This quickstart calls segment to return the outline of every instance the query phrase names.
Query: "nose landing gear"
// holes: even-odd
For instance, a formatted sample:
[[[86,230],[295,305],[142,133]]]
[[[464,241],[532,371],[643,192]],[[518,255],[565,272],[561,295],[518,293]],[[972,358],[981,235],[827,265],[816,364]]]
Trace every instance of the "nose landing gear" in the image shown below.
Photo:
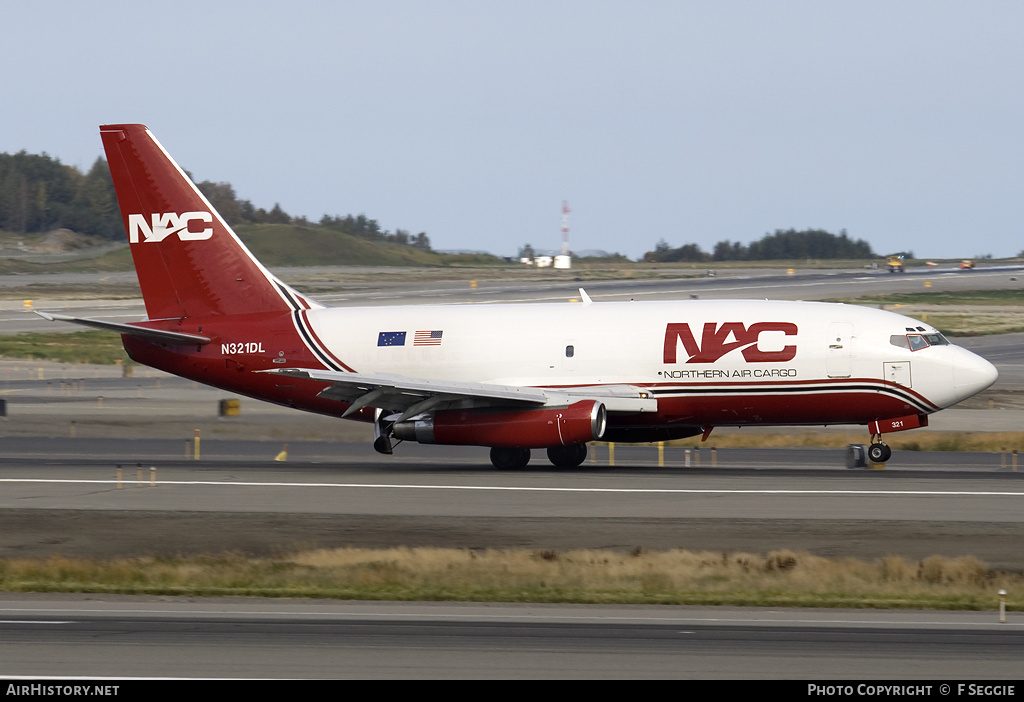
[[[880,433],[872,435],[872,442],[867,451],[868,459],[874,463],[884,463],[889,460],[892,454],[892,450],[888,445],[882,442]]]
[[[867,451],[867,458],[874,463],[885,463],[892,455],[892,449],[882,441],[882,434],[928,426],[928,416],[924,414],[917,414],[872,421],[868,423],[868,430],[872,438],[872,442]]]

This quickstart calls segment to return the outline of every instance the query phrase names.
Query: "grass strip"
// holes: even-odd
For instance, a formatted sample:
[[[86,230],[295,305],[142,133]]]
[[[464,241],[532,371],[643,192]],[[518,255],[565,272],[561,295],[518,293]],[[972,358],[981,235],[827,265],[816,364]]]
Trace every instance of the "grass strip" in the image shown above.
[[[850,558],[831,559],[783,549],[763,554],[635,550],[631,553],[596,550],[489,550],[401,548],[384,550],[344,549],[302,551],[269,558],[250,558],[241,554],[164,558],[139,558],[98,561],[60,557],[0,560],[0,590],[23,592],[77,592],[193,596],[255,596],[377,600],[539,602],[586,603],[991,610],[998,608],[998,590],[1008,590],[1008,609],[1024,609],[1024,574],[995,571],[973,556],[950,557],[932,556],[915,562],[893,555],[871,561]]]
[[[830,301],[868,306],[889,305],[897,304],[902,305],[922,304],[937,305],[997,305],[1016,306],[1024,304],[1024,292],[1019,289],[997,289],[991,290],[929,291],[925,292],[907,293],[894,292],[856,297],[831,299]]]
[[[122,346],[120,334],[99,330],[88,331],[41,333],[24,333],[13,335],[0,335],[0,357],[32,359],[66,363],[109,365],[119,363],[131,363]]]

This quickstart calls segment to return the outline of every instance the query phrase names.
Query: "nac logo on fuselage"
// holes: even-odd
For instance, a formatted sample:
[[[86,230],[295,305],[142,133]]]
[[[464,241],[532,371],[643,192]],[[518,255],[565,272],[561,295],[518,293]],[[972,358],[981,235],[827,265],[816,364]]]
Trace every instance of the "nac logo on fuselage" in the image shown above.
[[[701,341],[699,346],[688,323],[667,323],[664,340],[664,363],[677,363],[677,347],[680,340],[689,357],[686,363],[713,363],[733,350],[742,349],[743,358],[748,362],[785,362],[793,359],[796,354],[796,345],[786,345],[777,350],[763,350],[758,347],[761,335],[769,332],[780,333],[785,336],[797,336],[797,325],[789,322],[757,322],[748,326],[740,322],[714,323],[704,323]]]
[[[142,243],[159,242],[171,235],[176,233],[180,241],[198,241],[210,239],[213,233],[213,228],[208,226],[199,231],[190,231],[190,224],[196,222],[210,224],[213,220],[212,213],[205,211],[196,211],[181,213],[152,213],[148,222],[144,214],[130,214],[128,218],[128,228],[129,240],[131,244],[140,243],[140,234]]]

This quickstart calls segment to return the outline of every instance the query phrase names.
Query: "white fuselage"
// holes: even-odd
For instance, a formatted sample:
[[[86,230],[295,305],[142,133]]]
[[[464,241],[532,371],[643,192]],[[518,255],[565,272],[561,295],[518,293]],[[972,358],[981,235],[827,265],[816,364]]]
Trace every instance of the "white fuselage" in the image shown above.
[[[809,423],[859,422],[900,414],[927,414],[960,401],[991,385],[997,376],[992,364],[953,344],[928,344],[912,351],[906,336],[939,336],[935,328],[899,314],[859,306],[809,302],[739,301],[682,301],[420,306],[314,309],[305,313],[316,335],[346,369],[364,373],[385,373],[417,378],[539,387],[630,385],[651,388],[666,406],[662,412],[676,419],[705,411],[718,397],[723,405],[738,397],[774,395],[778,402],[764,401],[768,408],[728,408],[717,416],[719,424],[758,422]],[[838,399],[858,396],[857,405],[845,420],[842,406],[820,414],[817,407],[829,407],[828,395]],[[876,411],[869,407],[871,395],[887,395]],[[812,395],[815,399],[804,409],[794,406]],[[701,409],[683,399],[702,398]],[[771,412],[771,404],[787,406],[777,413]],[[898,393],[900,409],[889,408]]]

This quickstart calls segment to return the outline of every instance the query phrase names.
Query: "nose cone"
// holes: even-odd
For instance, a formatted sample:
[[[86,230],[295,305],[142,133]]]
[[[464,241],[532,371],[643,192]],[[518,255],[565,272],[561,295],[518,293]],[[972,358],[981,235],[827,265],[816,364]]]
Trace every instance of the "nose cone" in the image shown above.
[[[958,402],[966,399],[990,387],[998,379],[998,372],[993,364],[981,357],[963,349],[959,349],[960,353],[958,353],[953,366],[953,376],[956,400]]]

